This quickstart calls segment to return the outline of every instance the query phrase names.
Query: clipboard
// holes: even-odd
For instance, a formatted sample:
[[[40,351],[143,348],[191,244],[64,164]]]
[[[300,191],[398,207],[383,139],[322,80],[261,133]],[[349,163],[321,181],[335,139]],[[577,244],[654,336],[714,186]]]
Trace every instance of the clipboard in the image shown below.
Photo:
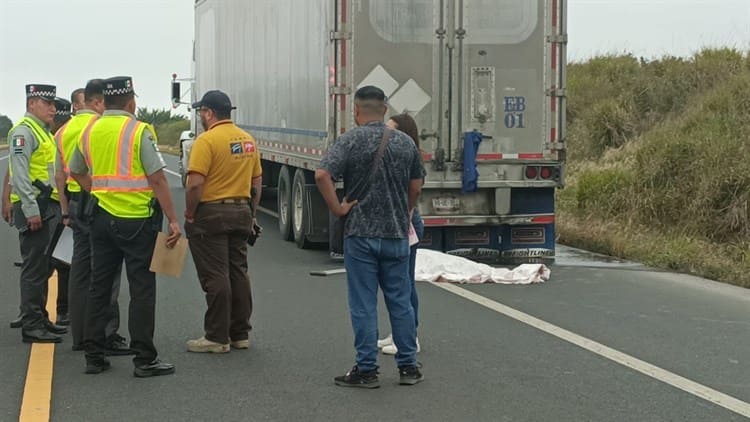
[[[180,237],[174,247],[170,249],[167,246],[167,234],[163,232],[159,232],[157,236],[156,242],[149,270],[155,273],[169,276],[179,278],[182,273],[188,247],[188,240],[184,237]]]
[[[55,230],[56,240],[53,235],[53,240],[55,240],[54,247],[51,253],[51,257],[70,266],[73,258],[74,241],[73,236],[73,230],[68,226],[60,224]]]

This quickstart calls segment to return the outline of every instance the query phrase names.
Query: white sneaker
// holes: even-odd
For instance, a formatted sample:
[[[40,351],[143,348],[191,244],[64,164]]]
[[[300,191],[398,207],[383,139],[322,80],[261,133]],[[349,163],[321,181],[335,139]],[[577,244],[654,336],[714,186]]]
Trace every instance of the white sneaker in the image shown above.
[[[244,339],[246,340],[242,340],[232,341],[230,343],[231,347],[237,349],[248,349],[249,347],[249,339]]]
[[[396,345],[392,343],[392,344],[382,347],[382,353],[386,354],[387,355],[394,355],[397,353],[397,349]],[[421,350],[421,347],[417,337],[416,342],[416,351],[418,354]]]
[[[200,337],[202,338],[187,341],[187,348],[189,352],[200,353],[228,353],[230,350],[230,344],[224,344],[218,343],[205,339],[205,337]]]
[[[379,339],[377,342],[377,346],[380,350],[381,349],[386,346],[392,345],[393,344],[393,340],[392,335],[390,335],[383,339]]]

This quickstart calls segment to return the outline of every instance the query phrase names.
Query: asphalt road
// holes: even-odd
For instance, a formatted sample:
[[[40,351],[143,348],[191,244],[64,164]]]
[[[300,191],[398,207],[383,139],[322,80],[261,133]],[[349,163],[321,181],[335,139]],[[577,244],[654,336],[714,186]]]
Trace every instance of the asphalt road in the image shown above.
[[[250,349],[220,356],[186,353],[185,340],[201,336],[205,304],[190,257],[181,279],[158,277],[156,345],[162,358],[176,364],[176,375],[146,379],[133,378],[130,357],[114,357],[112,370],[96,376],[85,375],[83,354],[70,350],[70,338],[56,347],[51,407],[51,421],[248,421],[273,420],[335,421],[404,420],[447,421],[739,421],[745,418],[720,406],[425,282],[419,284],[421,360],[426,381],[414,387],[399,386],[394,359],[381,355],[381,389],[367,391],[335,387],[331,378],[348,370],[353,363],[352,335],[348,316],[344,275],[312,277],[309,270],[340,267],[329,261],[326,251],[298,250],[293,243],[280,241],[273,217],[261,215],[264,235],[250,252],[249,260],[255,305]],[[548,283],[530,286],[474,285],[463,288],[748,403],[750,399],[750,291],[677,274],[652,271],[636,264],[609,262],[564,248]],[[6,323],[16,315],[18,303],[18,271],[11,263],[19,257],[16,231],[4,225],[0,229],[0,281],[4,294],[0,295],[0,421],[18,420],[30,347]],[[169,175],[173,195],[181,214],[185,198],[177,177]],[[121,292],[122,315],[127,315],[127,288]],[[381,333],[389,332],[385,311],[381,312]],[[177,169],[174,157],[167,157],[171,171]],[[8,160],[2,160],[0,170],[4,171]],[[121,332],[127,336],[125,320]]]

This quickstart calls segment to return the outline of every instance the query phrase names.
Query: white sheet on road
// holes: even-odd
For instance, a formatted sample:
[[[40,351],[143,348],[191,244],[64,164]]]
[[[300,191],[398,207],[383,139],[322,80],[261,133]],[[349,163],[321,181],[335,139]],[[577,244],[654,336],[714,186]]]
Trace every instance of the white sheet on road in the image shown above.
[[[417,281],[447,282],[462,283],[491,283],[514,284],[525,284],[540,283],[550,279],[550,269],[542,264],[523,264],[511,270],[503,268],[494,268],[488,265],[475,262],[464,258],[426,249],[419,249],[417,253],[415,275]]]

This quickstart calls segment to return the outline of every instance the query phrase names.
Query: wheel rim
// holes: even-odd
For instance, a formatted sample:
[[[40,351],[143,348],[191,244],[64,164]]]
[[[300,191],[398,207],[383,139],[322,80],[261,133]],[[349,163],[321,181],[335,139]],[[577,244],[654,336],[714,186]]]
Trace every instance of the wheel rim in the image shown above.
[[[293,220],[294,229],[296,233],[301,233],[302,224],[303,206],[302,190],[298,184],[295,184],[294,188],[293,197],[294,206],[293,211],[294,211]]]
[[[279,200],[279,218],[282,223],[286,226],[288,218],[289,204],[287,200],[288,196],[288,191],[287,193],[288,188],[286,184],[281,183],[279,187],[279,194],[278,192]]]

